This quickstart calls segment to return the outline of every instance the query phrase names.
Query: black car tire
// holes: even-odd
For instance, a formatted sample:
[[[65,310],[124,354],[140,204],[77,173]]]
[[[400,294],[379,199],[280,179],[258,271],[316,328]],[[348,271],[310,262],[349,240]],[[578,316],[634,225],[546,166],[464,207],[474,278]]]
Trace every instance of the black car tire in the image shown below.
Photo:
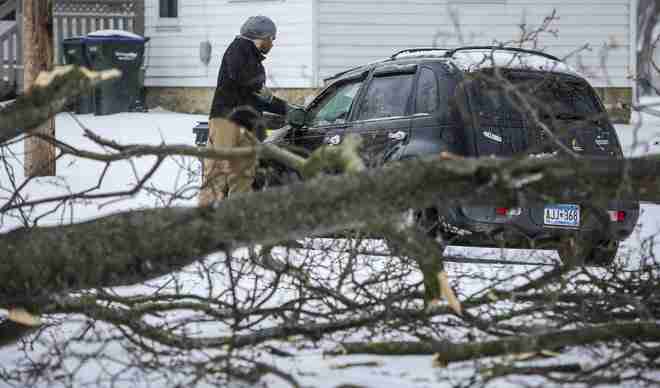
[[[563,263],[570,263],[572,260],[577,265],[605,267],[610,266],[615,260],[619,245],[619,241],[608,241],[594,242],[590,240],[579,240],[575,239],[572,241],[565,241],[557,250],[559,255]]]

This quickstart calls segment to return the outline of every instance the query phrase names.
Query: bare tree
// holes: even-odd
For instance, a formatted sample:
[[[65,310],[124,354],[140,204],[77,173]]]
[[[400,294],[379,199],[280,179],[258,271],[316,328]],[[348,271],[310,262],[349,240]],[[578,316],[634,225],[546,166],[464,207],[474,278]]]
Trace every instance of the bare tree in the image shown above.
[[[654,91],[654,84],[653,80],[656,73],[653,68],[656,41],[658,37],[654,35],[658,22],[658,16],[660,12],[660,4],[655,0],[638,0],[637,18],[638,22],[637,27],[637,32],[638,62],[637,73],[638,83],[641,89],[641,94],[647,94]]]
[[[605,161],[586,158],[553,158],[471,159],[447,154],[394,163],[384,168],[365,170],[355,152],[360,143],[350,141],[335,149],[322,148],[306,160],[270,144],[222,151],[182,145],[127,144],[106,138],[79,123],[96,148],[82,149],[47,135],[37,135],[57,148],[56,159],[70,158],[99,162],[105,167],[94,186],[36,199],[26,196],[28,185],[36,179],[15,180],[13,144],[28,134],[16,129],[16,120],[33,125],[63,108],[68,93],[79,93],[114,75],[67,68],[46,76],[15,103],[0,111],[0,136],[3,170],[1,216],[19,218],[23,227],[0,235],[4,248],[0,268],[0,348],[4,362],[0,367],[0,382],[9,385],[107,386],[129,384],[172,386],[222,385],[230,380],[255,384],[270,374],[297,388],[303,383],[280,364],[306,348],[322,348],[339,363],[343,354],[427,355],[437,363],[439,380],[457,386],[488,386],[507,381],[527,386],[531,375],[539,385],[659,384],[660,263],[653,253],[654,236],[649,237],[610,268],[588,268],[573,262],[558,264],[541,252],[531,253],[524,270],[481,271],[465,263],[494,259],[442,255],[436,242],[413,223],[401,223],[401,214],[435,205],[489,204],[512,205],[541,196],[583,204],[596,208],[625,189],[641,200],[658,203],[660,160],[654,156]],[[230,199],[206,208],[175,207],[176,199],[194,197],[199,190],[199,157],[223,159],[255,153],[262,159],[274,159],[303,173],[307,181]],[[45,214],[56,212],[82,201],[118,200],[142,191],[152,193],[164,206],[124,212],[80,223],[67,222],[51,227],[38,226]],[[105,174],[113,165],[149,155],[153,164],[123,191],[102,190]],[[525,88],[511,83],[497,71],[478,75],[474,80],[496,84],[525,112],[540,104]],[[167,190],[149,186],[150,179],[166,162],[177,162],[183,178],[175,188]],[[559,124],[531,115],[551,143]],[[466,378],[456,380],[447,366],[466,369]],[[369,367],[371,363],[345,363],[336,368]],[[561,188],[570,185],[576,189],[570,196]],[[328,170],[344,170],[344,174],[323,174]],[[454,304],[436,302],[455,296]]]
[[[40,72],[51,69],[53,64],[53,57],[52,4],[51,0],[23,0],[23,24],[24,82],[24,90],[29,90]],[[26,176],[55,176],[55,149],[51,144],[36,137],[31,137],[26,140],[25,166]],[[34,132],[51,137],[55,137],[55,123],[53,118],[49,118],[38,126]]]

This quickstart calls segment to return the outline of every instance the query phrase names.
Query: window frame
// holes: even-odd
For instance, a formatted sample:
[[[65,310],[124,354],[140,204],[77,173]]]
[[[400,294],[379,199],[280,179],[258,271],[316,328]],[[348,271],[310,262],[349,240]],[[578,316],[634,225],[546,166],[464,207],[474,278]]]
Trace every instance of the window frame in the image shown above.
[[[386,116],[384,117],[360,118],[362,107],[367,98],[370,89],[376,79],[395,77],[406,76],[411,77],[410,86],[410,90],[403,113],[400,115],[403,117],[411,116],[412,107],[414,100],[414,95],[416,91],[416,85],[418,66],[416,65],[411,65],[407,70],[399,71],[384,71],[378,68],[374,70],[372,74],[362,87],[363,89],[360,97],[359,104],[355,109],[353,121],[360,122],[366,122],[376,120],[384,120],[390,118]],[[394,118],[399,116],[390,116]]]
[[[437,72],[434,68],[427,66],[420,66],[416,80],[414,92],[414,99],[413,103],[412,114],[428,114],[432,115],[438,112],[440,104],[440,81]],[[425,71],[431,73],[435,82],[435,87],[436,109],[431,112],[423,112],[419,110],[418,102],[419,98],[419,94],[422,84],[422,78]]]
[[[158,0],[158,6],[156,10],[155,16],[156,22],[156,31],[180,31],[181,14],[182,4],[182,0]],[[174,1],[176,8],[176,17],[161,17],[161,6],[163,1]]]
[[[352,121],[353,112],[355,109],[355,102],[361,98],[362,91],[366,82],[366,76],[354,77],[336,82],[326,88],[309,106],[307,110],[307,116],[305,119],[305,127],[310,128],[319,128],[330,127],[340,125],[346,125]],[[311,112],[324,102],[328,98],[334,98],[337,94],[338,90],[352,84],[359,84],[358,88],[352,101],[344,122],[342,123],[335,123],[310,125]],[[316,115],[321,111],[319,110]]]

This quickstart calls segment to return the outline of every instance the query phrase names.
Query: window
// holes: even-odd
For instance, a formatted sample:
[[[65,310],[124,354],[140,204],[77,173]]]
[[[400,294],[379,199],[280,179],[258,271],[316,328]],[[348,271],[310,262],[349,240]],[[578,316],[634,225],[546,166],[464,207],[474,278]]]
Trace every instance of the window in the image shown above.
[[[417,91],[416,100],[416,113],[427,113],[432,114],[437,112],[440,104],[438,93],[438,82],[434,71],[428,68],[422,68],[420,74]]]
[[[522,112],[521,105],[514,101],[515,97],[511,95],[500,84],[483,81],[477,81],[478,88],[473,100],[475,104],[474,108],[477,112],[481,126],[493,126],[510,128],[511,126],[520,127],[523,125],[524,119]]]
[[[573,117],[588,117],[597,115],[600,110],[588,86],[584,83],[566,76],[540,76],[522,73],[518,74],[513,73],[508,75],[508,81],[515,85],[519,93],[534,97],[527,102],[542,116]],[[494,120],[498,123],[502,122],[508,126],[521,123],[524,119],[524,112],[520,103],[516,101],[518,97],[504,90],[502,85],[482,82],[480,86],[476,100],[482,121],[489,123]]]
[[[374,77],[370,84],[365,97],[361,104],[358,119],[363,120],[388,117],[403,116],[406,114],[406,110],[412,89],[414,74],[403,74],[401,75]]]
[[[348,118],[353,101],[359,90],[362,82],[358,81],[336,86],[333,90],[329,91],[312,109],[308,115],[306,125],[311,127],[318,126],[344,123]]]
[[[178,0],[159,0],[160,4],[160,9],[159,14],[160,18],[178,18]]]

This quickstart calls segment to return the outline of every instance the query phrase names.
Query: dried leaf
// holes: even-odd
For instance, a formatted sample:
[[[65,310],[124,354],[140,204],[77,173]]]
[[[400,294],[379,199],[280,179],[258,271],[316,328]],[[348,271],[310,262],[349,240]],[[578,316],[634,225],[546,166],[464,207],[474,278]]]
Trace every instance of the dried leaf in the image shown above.
[[[25,310],[21,308],[15,308],[9,310],[8,317],[9,320],[23,325],[32,327],[41,326],[42,322],[39,316],[32,315]]]
[[[448,366],[448,364],[444,358],[439,354],[441,353],[435,353],[433,356],[432,363],[433,367],[438,367],[443,368]]]
[[[438,273],[438,282],[439,280],[441,294],[444,299],[447,300],[449,306],[457,315],[462,315],[462,308],[460,303],[450,286],[447,274],[444,270]]]

